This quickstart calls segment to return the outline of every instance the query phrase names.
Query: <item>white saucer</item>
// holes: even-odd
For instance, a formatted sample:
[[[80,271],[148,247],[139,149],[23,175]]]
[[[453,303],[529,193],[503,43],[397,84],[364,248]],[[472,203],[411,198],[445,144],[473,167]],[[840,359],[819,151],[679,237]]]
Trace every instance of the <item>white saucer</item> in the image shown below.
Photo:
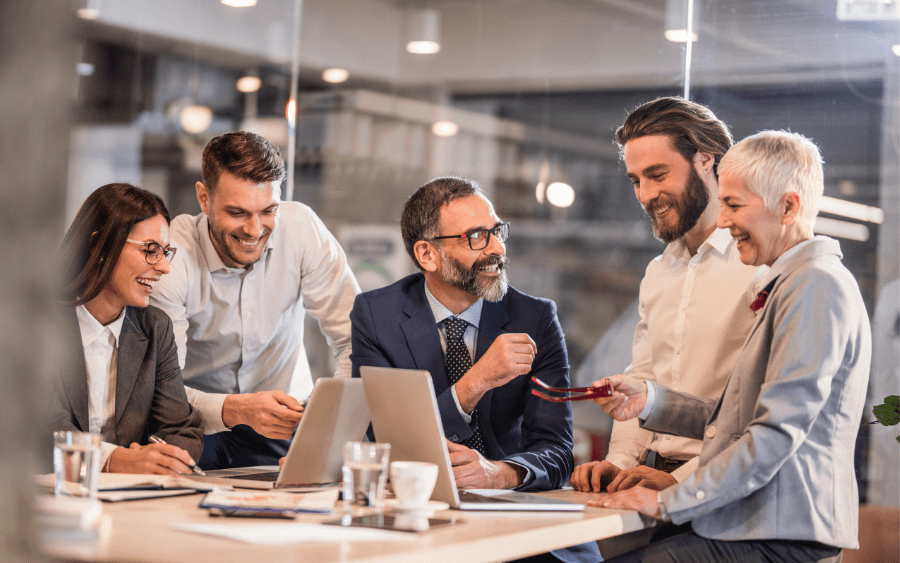
[[[384,499],[384,507],[395,512],[413,512],[432,513],[436,511],[446,510],[449,509],[449,505],[445,502],[433,500],[429,500],[424,506],[412,508],[402,507],[398,499]]]

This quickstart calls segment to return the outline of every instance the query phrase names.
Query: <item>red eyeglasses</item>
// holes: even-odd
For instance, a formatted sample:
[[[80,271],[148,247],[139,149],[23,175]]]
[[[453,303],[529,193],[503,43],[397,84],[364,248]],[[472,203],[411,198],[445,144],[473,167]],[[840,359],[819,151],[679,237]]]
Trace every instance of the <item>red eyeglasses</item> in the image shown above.
[[[551,396],[535,389],[531,390],[532,394],[542,399],[556,403],[573,401],[590,400],[599,397],[607,397],[612,396],[612,389],[608,384],[600,387],[589,387],[561,388],[551,387],[536,377],[532,377],[531,380],[538,385],[548,391],[556,393],[564,393],[568,395],[561,397]]]

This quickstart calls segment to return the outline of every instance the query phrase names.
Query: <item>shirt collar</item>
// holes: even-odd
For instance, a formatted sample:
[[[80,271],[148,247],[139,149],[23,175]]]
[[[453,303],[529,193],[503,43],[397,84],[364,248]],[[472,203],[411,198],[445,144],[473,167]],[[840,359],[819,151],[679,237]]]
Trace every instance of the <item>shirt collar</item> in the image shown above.
[[[698,248],[697,255],[702,255],[707,252],[710,248],[716,250],[720,255],[725,256],[733,243],[733,239],[727,229],[715,229],[703,243]],[[662,255],[677,259],[681,259],[688,261],[692,258],[683,237],[680,238],[668,244]]]
[[[208,215],[203,213],[197,227],[201,250],[206,259],[208,270],[211,272],[223,271],[233,273],[243,272],[252,268],[233,268],[225,265],[211,240],[209,229],[209,224]],[[277,230],[273,230],[272,234],[267,241],[262,254],[266,255],[273,250],[273,246],[272,242]]]
[[[478,328],[484,300],[480,298],[464,311],[458,315],[454,315],[451,311],[438,301],[436,297],[431,293],[426,282],[425,285],[425,293],[435,320],[438,324],[450,317],[457,317]]]
[[[125,314],[125,308],[117,319],[105,327],[98,321],[93,316],[83,304],[76,307],[76,314],[79,324],[83,347],[90,345],[108,329],[112,334],[115,340],[115,345],[118,346],[118,342],[123,325]]]
[[[796,255],[805,247],[817,240],[822,240],[827,237],[814,236],[797,244],[786,251],[779,256],[772,265],[759,286],[763,287],[768,284],[771,280],[782,274],[788,267],[792,257]]]

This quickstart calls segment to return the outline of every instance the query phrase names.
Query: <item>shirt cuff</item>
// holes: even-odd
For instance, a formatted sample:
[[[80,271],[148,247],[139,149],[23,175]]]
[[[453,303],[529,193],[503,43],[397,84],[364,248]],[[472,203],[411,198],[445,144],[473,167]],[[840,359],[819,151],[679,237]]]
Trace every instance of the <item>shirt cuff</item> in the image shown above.
[[[503,462],[508,464],[517,466],[526,470],[526,474],[521,484],[511,489],[512,490],[519,490],[530,484],[534,479],[534,474],[532,470],[528,467],[524,465],[511,460],[503,460]]]
[[[459,401],[455,387],[455,383],[451,388],[451,393],[457,408],[461,416],[467,425],[470,425],[472,421],[472,417],[471,414],[467,413],[463,410]]]
[[[192,407],[200,412],[205,422],[205,434],[212,434],[231,430],[222,422],[222,413],[224,402],[228,394],[206,393],[188,387],[184,387]]]
[[[657,494],[657,503],[659,507],[660,511],[660,519],[664,521],[671,521],[669,513],[664,503],[661,498],[661,492]]]
[[[646,420],[652,410],[655,400],[655,389],[653,383],[649,381],[645,381],[647,388],[647,397],[645,406],[642,411],[638,414],[638,418],[642,421]]]
[[[101,442],[101,470],[106,468],[111,456],[112,452],[119,447],[118,445],[106,442]]]

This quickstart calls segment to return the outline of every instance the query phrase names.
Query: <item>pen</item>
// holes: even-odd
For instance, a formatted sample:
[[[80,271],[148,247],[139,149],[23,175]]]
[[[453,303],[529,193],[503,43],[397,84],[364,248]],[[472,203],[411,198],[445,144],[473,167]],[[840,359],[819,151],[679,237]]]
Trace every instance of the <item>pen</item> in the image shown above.
[[[149,436],[149,440],[154,443],[161,444],[167,444],[164,440],[155,435]],[[206,475],[204,471],[196,464],[192,468],[193,472],[204,476]]]

